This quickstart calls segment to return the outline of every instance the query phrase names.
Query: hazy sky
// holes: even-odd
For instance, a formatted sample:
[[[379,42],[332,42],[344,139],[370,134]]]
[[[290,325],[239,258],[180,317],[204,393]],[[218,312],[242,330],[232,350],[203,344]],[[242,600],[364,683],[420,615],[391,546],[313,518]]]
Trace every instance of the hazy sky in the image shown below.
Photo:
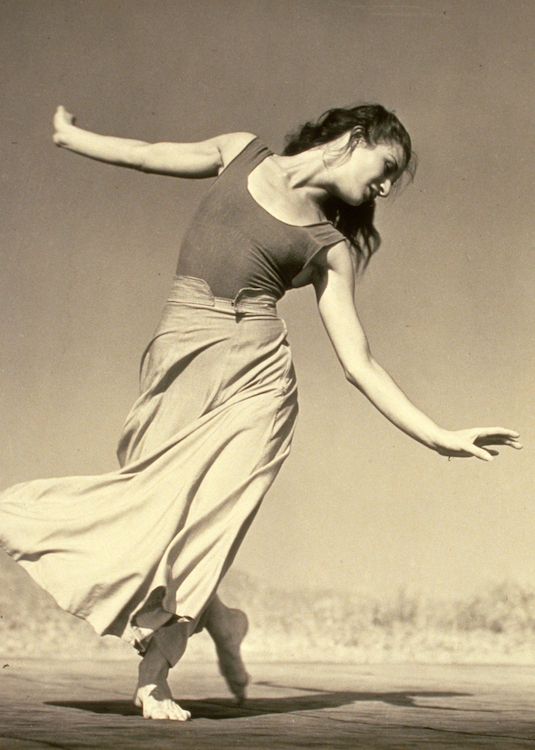
[[[208,184],[140,174],[92,162],[53,147],[50,120],[58,102],[75,113],[82,128],[148,140],[194,140],[233,130],[254,131],[277,151],[286,132],[332,106],[375,100],[395,110],[411,133],[420,163],[415,182],[393,200],[380,203],[377,222],[385,243],[358,289],[359,310],[374,353],[416,403],[447,428],[497,424],[521,430],[526,447],[521,454],[506,450],[493,465],[474,460],[446,460],[394,430],[345,380],[317,317],[311,288],[290,293],[280,306],[289,328],[300,383],[301,415],[293,451],[246,540],[235,565],[274,584],[289,587],[308,584],[392,593],[400,586],[454,595],[506,576],[535,586],[535,518],[532,485],[535,262],[533,256],[534,5],[527,0],[367,0],[4,0],[0,3],[2,102],[1,170],[3,191],[1,302],[0,456],[3,486],[34,477],[105,472],[115,467],[115,441],[137,391],[138,359],[157,322],[186,225]]]

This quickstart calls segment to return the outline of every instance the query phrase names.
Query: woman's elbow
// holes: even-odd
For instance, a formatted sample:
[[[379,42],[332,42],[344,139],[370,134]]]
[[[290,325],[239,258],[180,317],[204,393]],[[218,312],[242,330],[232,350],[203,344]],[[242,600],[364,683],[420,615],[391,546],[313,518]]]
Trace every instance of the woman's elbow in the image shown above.
[[[350,384],[356,388],[361,391],[363,390],[363,379],[362,374],[354,370],[350,370],[344,367],[344,374],[346,379]]]
[[[156,153],[155,144],[143,142],[137,142],[131,144],[125,148],[121,156],[122,161],[125,166],[142,171],[150,172],[154,170]]]
[[[342,363],[343,371],[347,381],[358,389],[363,390],[365,384],[373,370],[373,359],[369,351],[361,353],[363,354],[350,362]]]

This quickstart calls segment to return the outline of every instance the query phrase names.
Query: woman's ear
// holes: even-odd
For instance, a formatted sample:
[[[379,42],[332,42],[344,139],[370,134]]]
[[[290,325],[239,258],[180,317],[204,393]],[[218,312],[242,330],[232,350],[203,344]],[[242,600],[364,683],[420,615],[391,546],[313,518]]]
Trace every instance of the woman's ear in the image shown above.
[[[357,146],[362,145],[366,146],[368,143],[365,133],[364,129],[360,126],[356,126],[351,130],[348,142],[348,146],[352,149]]]

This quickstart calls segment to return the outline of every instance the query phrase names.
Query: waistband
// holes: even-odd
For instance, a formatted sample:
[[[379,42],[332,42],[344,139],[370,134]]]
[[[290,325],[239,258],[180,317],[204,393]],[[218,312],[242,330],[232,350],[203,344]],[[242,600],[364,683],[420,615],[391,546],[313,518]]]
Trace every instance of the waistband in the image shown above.
[[[272,317],[277,317],[276,298],[265,290],[247,287],[240,289],[234,299],[215,296],[207,282],[200,278],[185,276],[175,276],[168,301],[175,302],[195,303],[204,306],[227,310],[236,314],[259,313]]]

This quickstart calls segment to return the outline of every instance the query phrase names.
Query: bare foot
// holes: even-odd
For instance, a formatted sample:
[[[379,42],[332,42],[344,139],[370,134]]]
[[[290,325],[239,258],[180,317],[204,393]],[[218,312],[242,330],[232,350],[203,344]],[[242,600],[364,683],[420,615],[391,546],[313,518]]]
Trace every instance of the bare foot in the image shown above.
[[[142,708],[144,718],[159,720],[165,720],[186,721],[192,718],[190,712],[183,709],[172,698],[167,681],[160,685],[152,684],[137,687],[134,697],[134,704],[138,707]]]
[[[219,599],[212,610],[210,619],[207,623],[207,628],[215,643],[221,673],[225,679],[230,690],[236,697],[238,704],[243,703],[250,677],[245,668],[240,652],[240,647],[248,629],[248,620],[246,614],[240,610],[227,608]]]
[[[134,704],[143,709],[143,717],[158,720],[186,721],[191,718],[191,714],[179,706],[173,699],[167,680],[170,665],[157,647],[155,643],[151,642],[139,666],[139,680],[134,696]]]

